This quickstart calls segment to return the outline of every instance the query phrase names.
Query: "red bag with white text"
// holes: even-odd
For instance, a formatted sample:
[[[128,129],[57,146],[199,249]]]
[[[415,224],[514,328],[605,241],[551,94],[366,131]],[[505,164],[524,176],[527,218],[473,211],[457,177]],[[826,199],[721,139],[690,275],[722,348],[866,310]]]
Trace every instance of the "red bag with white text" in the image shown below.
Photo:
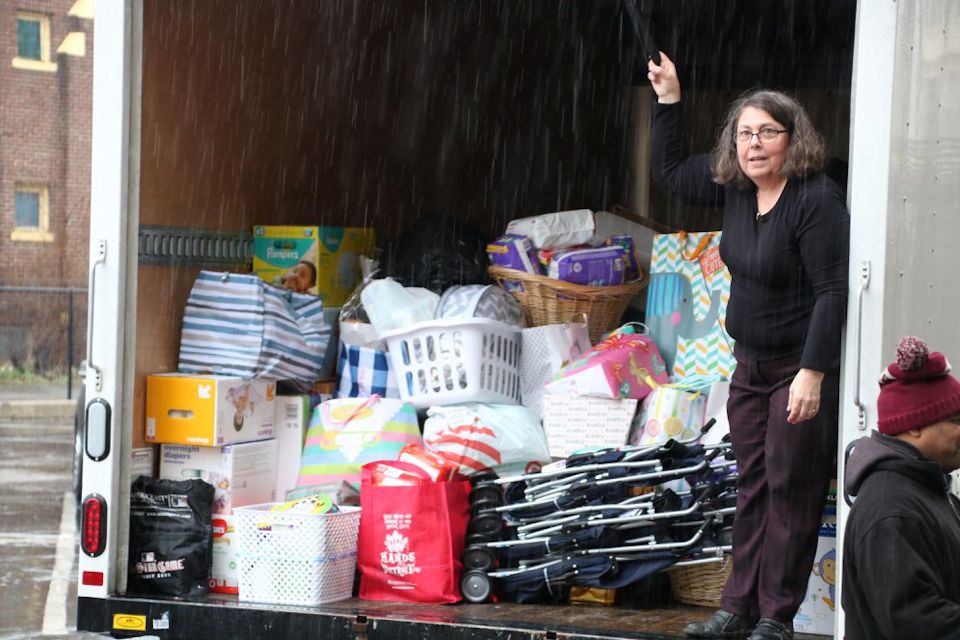
[[[459,476],[447,482],[427,482],[414,486],[378,486],[374,481],[372,472],[375,462],[363,466],[361,486],[361,516],[358,545],[358,565],[361,577],[359,595],[360,599],[424,603],[454,603],[460,600],[461,556],[469,517],[469,481]]]

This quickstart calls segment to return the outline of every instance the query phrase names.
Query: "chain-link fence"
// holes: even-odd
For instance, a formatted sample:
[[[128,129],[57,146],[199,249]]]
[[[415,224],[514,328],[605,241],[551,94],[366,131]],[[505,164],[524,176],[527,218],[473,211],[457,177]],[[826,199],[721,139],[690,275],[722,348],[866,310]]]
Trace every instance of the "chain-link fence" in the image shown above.
[[[87,318],[87,289],[52,287],[18,287],[0,286],[0,383],[11,389],[19,385],[51,386],[62,385],[68,398],[72,398],[76,390],[75,372],[85,355]]]

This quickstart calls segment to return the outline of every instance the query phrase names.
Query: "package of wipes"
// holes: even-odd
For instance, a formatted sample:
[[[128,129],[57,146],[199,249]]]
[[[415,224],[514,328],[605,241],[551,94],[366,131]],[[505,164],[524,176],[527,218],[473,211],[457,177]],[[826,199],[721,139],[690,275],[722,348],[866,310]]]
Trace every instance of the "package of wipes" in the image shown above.
[[[592,210],[582,209],[547,214],[514,220],[509,223],[506,230],[507,234],[519,234],[528,237],[536,249],[560,248],[589,243],[594,236],[595,227],[593,214]]]

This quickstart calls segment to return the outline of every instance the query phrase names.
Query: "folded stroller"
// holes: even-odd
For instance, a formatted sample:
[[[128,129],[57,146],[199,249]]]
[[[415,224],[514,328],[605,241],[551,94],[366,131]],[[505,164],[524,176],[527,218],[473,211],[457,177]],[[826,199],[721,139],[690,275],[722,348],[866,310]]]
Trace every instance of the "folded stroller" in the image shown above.
[[[729,442],[704,447],[694,440],[671,441],[661,446],[619,448],[574,455],[531,474],[502,478],[490,474],[477,478],[471,496],[473,514],[462,559],[466,569],[461,584],[463,595],[469,602],[486,602],[496,593],[500,598],[518,602],[558,601],[570,585],[621,588],[679,563],[718,561],[729,551],[729,526],[735,510],[735,474]]]

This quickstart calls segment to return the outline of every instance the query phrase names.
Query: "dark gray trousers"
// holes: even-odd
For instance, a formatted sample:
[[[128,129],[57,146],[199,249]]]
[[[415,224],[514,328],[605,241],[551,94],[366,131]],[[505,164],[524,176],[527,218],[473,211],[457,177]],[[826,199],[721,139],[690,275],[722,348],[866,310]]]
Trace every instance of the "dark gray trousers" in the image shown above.
[[[724,589],[721,602],[722,609],[741,615],[767,617],[790,623],[804,598],[813,563],[824,504],[830,481],[836,474],[839,391],[839,371],[835,368],[823,377],[819,414],[811,420],[796,424],[788,424],[786,410],[789,388],[799,368],[800,356],[757,362],[735,347],[737,367],[732,378],[727,409],[739,477],[737,507],[733,528],[733,569]]]

